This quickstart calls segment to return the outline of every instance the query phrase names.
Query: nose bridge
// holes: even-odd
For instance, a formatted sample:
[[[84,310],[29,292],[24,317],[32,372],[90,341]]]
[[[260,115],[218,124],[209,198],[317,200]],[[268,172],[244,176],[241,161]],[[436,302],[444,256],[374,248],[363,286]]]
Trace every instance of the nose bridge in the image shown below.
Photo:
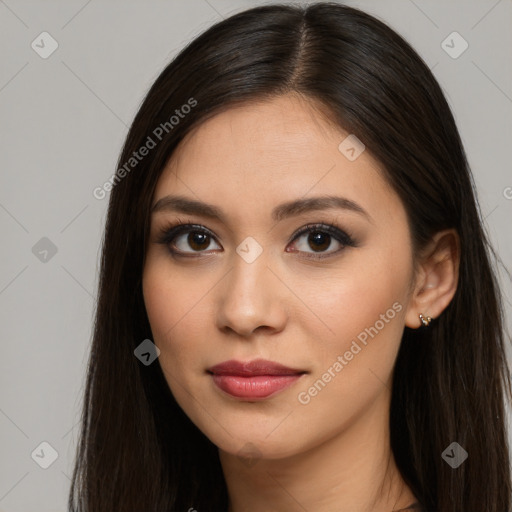
[[[279,310],[278,291],[275,287],[275,277],[268,267],[270,263],[269,259],[270,253],[253,240],[246,240],[238,246],[236,251],[233,255],[232,268],[226,277],[219,308],[219,323],[220,328],[228,326],[238,332],[248,334],[258,327],[263,325],[273,327],[278,327],[277,323],[282,320]]]
[[[237,247],[236,252],[233,256],[233,268],[230,273],[228,289],[228,293],[238,300],[244,302],[249,301],[251,303],[262,299],[261,295],[265,293],[261,288],[263,284],[267,282],[271,273],[268,268],[269,260],[269,251],[264,249],[260,244],[256,245],[255,239],[249,240],[246,239]]]

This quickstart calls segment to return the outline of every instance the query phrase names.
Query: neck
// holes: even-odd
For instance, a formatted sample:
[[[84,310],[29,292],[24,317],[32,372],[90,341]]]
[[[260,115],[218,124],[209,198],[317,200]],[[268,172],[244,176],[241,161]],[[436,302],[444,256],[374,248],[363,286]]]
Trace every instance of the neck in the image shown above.
[[[249,466],[234,455],[220,450],[219,455],[229,495],[229,512],[271,512],[284,510],[301,512],[313,510],[317,512],[354,512],[389,512],[407,507],[417,500],[404,482],[397,468],[390,448],[389,435],[389,397],[385,400],[376,400],[372,407],[343,430],[308,450],[283,459],[259,459]]]

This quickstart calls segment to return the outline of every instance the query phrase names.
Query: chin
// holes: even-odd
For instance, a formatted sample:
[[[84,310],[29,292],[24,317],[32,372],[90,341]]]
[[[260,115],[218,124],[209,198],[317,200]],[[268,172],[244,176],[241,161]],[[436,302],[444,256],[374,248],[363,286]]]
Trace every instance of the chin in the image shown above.
[[[234,428],[229,428],[229,434],[222,429],[222,433],[217,430],[213,431],[209,428],[208,430],[203,432],[210,440],[214,444],[222,451],[234,456],[238,457],[243,461],[247,459],[253,460],[262,459],[275,460],[289,457],[296,454],[300,449],[300,445],[307,441],[303,438],[299,441],[299,436],[294,436],[289,433],[279,432],[272,432],[272,428],[267,428],[263,431],[254,427],[248,428],[241,424]]]

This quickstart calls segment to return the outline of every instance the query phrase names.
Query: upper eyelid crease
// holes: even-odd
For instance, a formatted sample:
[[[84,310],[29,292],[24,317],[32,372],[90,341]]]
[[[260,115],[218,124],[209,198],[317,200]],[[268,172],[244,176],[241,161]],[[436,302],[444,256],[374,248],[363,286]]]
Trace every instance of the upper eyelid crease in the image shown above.
[[[320,260],[335,256],[342,252],[348,247],[358,247],[359,244],[355,238],[338,225],[337,220],[330,223],[310,223],[295,231],[290,241],[293,241],[300,237],[311,232],[323,232],[328,234],[341,244],[342,248],[332,252],[318,253],[315,255],[311,254],[308,258]],[[217,241],[217,237],[207,228],[199,224],[179,221],[178,223],[169,227],[161,229],[159,237],[155,241],[159,244],[169,244],[178,237],[184,234],[195,231],[206,233],[215,240]],[[178,249],[169,249],[171,253],[177,255],[199,257],[203,251],[189,253]]]
[[[373,223],[373,220],[369,213],[356,203],[346,198],[335,196],[319,196],[321,197],[305,198],[292,201],[279,205],[272,210],[271,218],[275,221],[280,221],[287,218],[312,211],[317,211],[336,208],[351,211],[359,214],[366,218],[369,222]],[[174,196],[168,195],[158,200],[151,209],[151,213],[155,213],[164,211],[177,212],[201,216],[213,219],[217,219],[225,224],[226,222],[225,216],[220,209],[213,205],[190,199],[184,196]]]

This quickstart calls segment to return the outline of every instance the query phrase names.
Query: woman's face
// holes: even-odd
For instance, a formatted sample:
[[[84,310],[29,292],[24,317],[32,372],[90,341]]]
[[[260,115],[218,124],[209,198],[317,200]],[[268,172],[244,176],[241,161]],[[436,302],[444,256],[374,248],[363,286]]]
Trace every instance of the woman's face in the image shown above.
[[[356,423],[370,417],[369,411],[383,404],[388,408],[393,365],[399,348],[413,277],[413,257],[406,214],[400,199],[383,178],[377,162],[350,139],[343,142],[348,135],[325,121],[306,101],[289,95],[261,103],[233,108],[203,123],[180,144],[157,183],[150,233],[143,278],[143,293],[154,341],[161,352],[158,360],[172,393],[183,410],[205,435],[225,453],[243,453],[249,445],[262,458],[277,459],[303,452],[342,434]],[[263,365],[252,370],[242,365],[212,374],[209,369],[225,361],[250,362],[259,358],[291,368],[291,373]],[[175,202],[169,196],[209,205],[219,216]],[[162,232],[179,222],[192,226],[161,243]],[[309,224],[317,225],[310,232],[298,233]],[[318,200],[331,197],[331,202]]]

